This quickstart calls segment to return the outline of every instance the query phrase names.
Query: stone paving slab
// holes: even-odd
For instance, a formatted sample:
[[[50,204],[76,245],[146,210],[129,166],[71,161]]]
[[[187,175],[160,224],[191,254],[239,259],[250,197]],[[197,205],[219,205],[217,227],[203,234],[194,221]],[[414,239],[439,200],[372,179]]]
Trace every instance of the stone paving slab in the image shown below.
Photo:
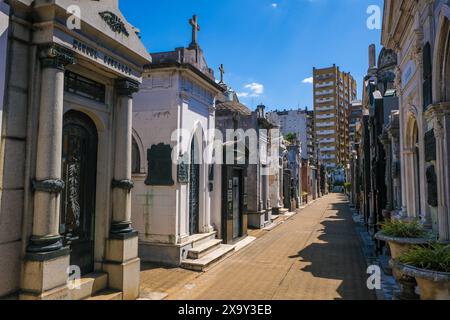
[[[167,293],[167,299],[206,300],[212,299],[223,300],[332,300],[336,299],[357,300],[376,299],[375,294],[367,289],[366,263],[362,253],[362,249],[349,208],[343,195],[332,194],[318,200],[270,232],[266,232],[250,245],[203,274],[195,275],[186,271],[158,269],[143,271],[142,280],[142,288]],[[167,276],[166,280],[161,278]]]

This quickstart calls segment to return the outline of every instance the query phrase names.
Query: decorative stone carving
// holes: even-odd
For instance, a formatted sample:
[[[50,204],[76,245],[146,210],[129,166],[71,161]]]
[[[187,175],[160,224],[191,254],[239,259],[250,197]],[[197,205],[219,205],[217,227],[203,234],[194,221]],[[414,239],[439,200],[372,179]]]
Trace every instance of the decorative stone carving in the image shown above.
[[[108,25],[114,33],[123,34],[128,37],[129,35],[124,23],[122,21],[117,15],[109,11],[103,11],[105,12],[100,12],[99,14]]]
[[[41,46],[39,55],[41,62],[43,68],[54,68],[64,70],[66,66],[75,63],[74,53],[70,50],[59,45],[54,43]]]
[[[134,188],[134,182],[131,180],[113,180],[112,183],[112,188],[117,188],[125,190],[130,191]]]
[[[116,81],[116,89],[119,96],[125,96],[132,97],[133,93],[135,93],[139,91],[139,83],[135,81],[128,79],[120,79]]]
[[[171,186],[175,184],[172,177],[172,150],[171,146],[161,143],[157,145],[153,145],[147,152],[148,168],[148,175],[145,184],[152,186]]]
[[[61,180],[47,180],[39,181],[35,180],[33,181],[32,182],[32,186],[34,191],[39,191],[53,194],[57,194],[61,193],[65,186],[65,182]]]

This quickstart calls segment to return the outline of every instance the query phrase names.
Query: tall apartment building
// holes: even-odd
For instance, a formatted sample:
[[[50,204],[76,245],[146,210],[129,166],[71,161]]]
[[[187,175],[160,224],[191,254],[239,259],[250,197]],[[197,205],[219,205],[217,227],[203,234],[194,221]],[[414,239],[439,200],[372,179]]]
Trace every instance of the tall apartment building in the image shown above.
[[[306,160],[307,159],[309,160],[314,151],[313,146],[313,139],[311,123],[312,123],[311,114],[307,109],[299,109],[295,110],[291,110],[275,111],[268,113],[268,118],[279,126],[282,135],[295,134],[297,138],[301,142],[302,158]]]
[[[314,115],[316,143],[318,150],[319,159],[324,166],[329,169],[335,168],[341,165],[345,167],[351,158],[349,153],[350,145],[349,110],[352,101],[356,100],[357,94],[357,83],[350,73],[342,72],[335,64],[332,67],[320,69],[313,68],[314,86]]]

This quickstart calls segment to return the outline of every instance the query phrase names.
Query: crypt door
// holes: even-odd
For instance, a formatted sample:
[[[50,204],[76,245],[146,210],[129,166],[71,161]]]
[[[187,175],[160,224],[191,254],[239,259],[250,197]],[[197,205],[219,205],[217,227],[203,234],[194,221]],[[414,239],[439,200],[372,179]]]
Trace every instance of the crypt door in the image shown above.
[[[241,236],[242,236],[242,214],[241,191],[241,176],[240,172],[235,172],[233,178],[233,213],[232,211],[233,219],[233,240]]]
[[[66,245],[70,246],[71,250],[70,264],[79,267],[83,275],[94,271],[94,233],[95,211],[96,178],[97,158],[97,146],[98,140],[97,131],[95,125],[90,118],[82,113],[74,111],[68,111],[64,117],[62,163],[62,174],[65,185],[61,199],[61,213],[60,232],[64,239]]]
[[[190,167],[189,200],[189,230],[191,235],[198,234],[199,232],[199,225],[200,203],[199,197],[200,185],[200,168],[198,152],[198,146],[195,138],[194,138],[191,145],[191,162]]]

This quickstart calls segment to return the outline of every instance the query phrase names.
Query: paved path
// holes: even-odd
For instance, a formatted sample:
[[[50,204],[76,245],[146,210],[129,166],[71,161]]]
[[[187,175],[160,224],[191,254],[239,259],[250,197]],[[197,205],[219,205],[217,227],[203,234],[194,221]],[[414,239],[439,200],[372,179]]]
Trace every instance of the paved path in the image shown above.
[[[323,300],[344,299],[348,300],[361,299],[375,299],[375,294],[366,288],[366,267],[359,240],[357,236],[351,214],[343,196],[333,194],[320,199],[280,226],[265,235],[246,248],[211,269],[204,274],[196,275],[186,271],[172,270],[172,280],[166,280],[164,284],[171,283],[171,287],[165,291],[168,295],[167,299],[264,300]],[[144,270],[143,275],[143,288],[147,290],[146,283],[150,286],[149,277],[146,282]],[[159,274],[159,279],[163,279],[164,274]],[[159,288],[164,289],[164,285]]]

